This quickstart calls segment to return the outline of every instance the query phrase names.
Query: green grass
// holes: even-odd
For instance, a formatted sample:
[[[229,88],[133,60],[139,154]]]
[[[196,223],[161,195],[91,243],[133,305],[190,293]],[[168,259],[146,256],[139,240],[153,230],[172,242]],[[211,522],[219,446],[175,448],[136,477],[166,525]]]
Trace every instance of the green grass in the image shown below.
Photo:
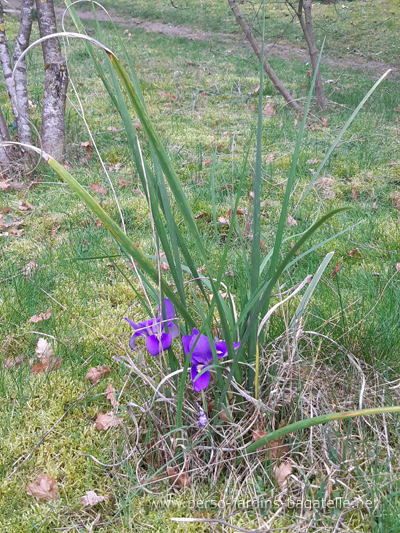
[[[109,235],[52,171],[42,165],[36,174],[43,182],[27,192],[0,194],[0,206],[12,208],[6,215],[12,220],[23,220],[24,237],[1,236],[0,275],[0,331],[2,359],[23,354],[32,357],[40,333],[48,334],[56,355],[64,360],[60,369],[45,376],[31,375],[26,365],[8,371],[0,364],[0,490],[0,528],[6,532],[48,531],[77,524],[81,531],[96,518],[97,510],[83,512],[79,501],[87,489],[115,496],[101,511],[102,524],[100,531],[133,532],[142,523],[150,523],[159,531],[184,531],[184,526],[171,525],[169,516],[181,516],[190,509],[152,509],[150,496],[130,496],[136,475],[130,466],[118,471],[98,468],[85,454],[90,453],[106,464],[124,456],[125,433],[116,429],[98,433],[93,424],[98,412],[111,409],[103,393],[110,382],[119,391],[124,384],[125,369],[111,359],[115,353],[99,334],[116,343],[128,343],[129,329],[122,316],[138,320],[144,315],[126,275],[136,289],[137,283],[125,267]],[[400,260],[398,211],[392,202],[400,179],[400,156],[397,106],[399,102],[398,78],[385,81],[353,124],[327,166],[325,176],[333,179],[331,197],[323,201],[323,213],[348,204],[354,208],[319,231],[314,243],[362,220],[361,225],[298,262],[281,281],[291,286],[315,271],[325,253],[335,250],[333,264],[340,263],[340,270],[334,279],[325,274],[310,303],[306,329],[322,331],[351,349],[357,357],[386,372],[389,380],[397,378],[400,343],[400,291],[395,266]],[[216,235],[213,229],[210,186],[212,155],[218,149],[217,182],[217,216],[226,216],[230,204],[224,181],[235,184],[240,163],[249,145],[254,146],[257,96],[250,94],[258,82],[258,65],[250,51],[243,48],[232,54],[228,45],[213,45],[138,31],[130,39],[120,31],[135,62],[148,110],[167,147],[195,214],[209,213],[197,222],[212,262],[218,266],[225,232]],[[85,107],[87,118],[106,165],[124,164],[118,172],[111,173],[129,234],[145,253],[153,254],[150,221],[144,195],[133,192],[139,186],[123,131],[111,132],[108,127],[123,128],[81,43],[72,42],[68,55],[70,69]],[[276,103],[277,116],[264,119],[262,200],[266,201],[260,234],[268,250],[272,244],[284,186],[299,125],[267,81],[265,93]],[[316,165],[307,161],[322,158],[333,138],[375,80],[371,74],[322,66],[323,78],[336,80],[327,86],[329,129],[307,131],[297,173],[298,184],[290,207],[292,212]],[[197,6],[182,13],[159,1],[149,14],[143,2],[134,6],[138,16],[226,31],[235,29],[224,2],[205,3],[206,18],[199,17]],[[90,138],[71,106],[67,116],[68,163],[83,186],[97,181],[109,187],[93,151],[90,160],[80,143]],[[111,364],[113,372],[72,409],[27,462],[11,479],[7,479],[19,457],[27,454],[50,427],[91,384],[83,378],[91,366]],[[272,58],[270,62],[296,97],[305,100],[309,80],[305,63]],[[57,478],[61,499],[55,505],[28,498],[23,488],[41,472]],[[39,49],[28,58],[33,119],[39,124],[42,69]],[[240,279],[247,274],[238,250],[240,242],[236,235],[230,251],[229,266],[236,276],[224,278],[240,304]],[[316,194],[309,196],[295,227],[287,228],[287,235],[300,233],[314,219],[318,205]],[[122,397],[120,411],[132,443],[135,432],[124,406],[130,399],[129,386]],[[347,527],[373,528],[360,511],[348,517]],[[284,318],[274,315],[269,332],[271,339],[285,330]],[[242,201],[249,211],[253,173],[250,167]],[[110,192],[100,203],[118,221],[118,212]],[[271,527],[292,525],[295,516],[288,512],[271,523]],[[35,324],[28,322],[30,317],[51,308],[51,319]],[[328,37],[328,53],[342,54],[343,43]],[[32,258],[39,268],[29,277],[20,272]],[[255,527],[251,517],[238,514],[236,525]],[[108,44],[118,53],[117,39],[106,24]],[[22,199],[35,206],[32,212],[19,212],[18,205]],[[1,101],[8,124],[12,122],[10,109],[3,96]],[[117,186],[118,177],[134,184],[126,190]],[[188,531],[208,531],[206,525],[188,525]],[[388,31],[396,40],[396,24],[392,18]],[[188,507],[189,494],[175,499]],[[6,31],[16,32],[16,24],[11,19]],[[192,253],[197,249],[187,234],[187,244]],[[276,154],[273,163],[263,163],[270,153]],[[123,13],[128,3],[119,2],[117,11]],[[340,366],[345,361],[336,354],[334,364]],[[381,465],[382,479],[388,474],[385,465]],[[353,10],[363,7],[354,2],[348,4]],[[348,256],[357,247],[362,255]],[[333,14],[333,6],[319,8]],[[377,476],[366,468],[365,476]],[[370,39],[371,51],[378,41]],[[352,189],[356,189],[358,200],[353,199]],[[203,266],[198,256],[196,266]]]

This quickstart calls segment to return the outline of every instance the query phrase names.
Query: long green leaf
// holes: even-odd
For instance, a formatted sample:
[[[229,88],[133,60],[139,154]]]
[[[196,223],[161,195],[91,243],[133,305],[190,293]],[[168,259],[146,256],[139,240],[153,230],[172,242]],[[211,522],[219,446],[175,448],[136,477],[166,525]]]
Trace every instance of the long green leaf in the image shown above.
[[[367,409],[329,414],[307,419],[290,424],[270,433],[248,446],[245,451],[245,456],[258,450],[261,446],[265,446],[267,443],[280,438],[290,433],[311,427],[317,425],[324,424],[338,420],[350,419],[363,416],[368,416],[380,414],[387,414],[400,412],[400,406],[392,406],[388,407],[372,408]],[[243,460],[243,456],[237,459],[237,464]]]

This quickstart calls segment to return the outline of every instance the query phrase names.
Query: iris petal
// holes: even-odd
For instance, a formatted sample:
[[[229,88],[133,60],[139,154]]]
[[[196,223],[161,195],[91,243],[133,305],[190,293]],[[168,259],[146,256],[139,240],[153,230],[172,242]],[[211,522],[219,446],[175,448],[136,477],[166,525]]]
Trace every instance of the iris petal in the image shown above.
[[[166,315],[162,320],[166,320],[170,321],[174,319],[175,315],[174,307],[172,303],[168,298],[164,298],[165,311]],[[160,304],[158,312],[158,316],[162,317],[162,307]]]
[[[191,375],[193,383],[194,391],[199,392],[204,389],[208,387],[210,380],[210,373],[209,371],[205,371],[201,376],[196,379],[199,373],[197,370],[197,365],[193,365],[191,368]]]
[[[182,342],[184,349],[186,355],[188,356],[190,353],[190,345],[192,338],[192,336],[190,335],[184,335],[182,338]]]
[[[168,324],[169,335],[170,333],[172,337],[173,338],[174,338],[178,337],[179,333],[179,327],[172,323],[171,325]]]
[[[156,356],[160,354],[161,349],[165,351],[171,346],[172,340],[172,335],[164,333],[161,336],[161,343],[159,339],[156,335],[151,335],[146,338],[146,345],[147,349],[152,356]]]
[[[135,341],[136,337],[145,336],[145,333],[143,332],[135,332],[130,339],[129,344],[130,348],[135,351],[136,349],[135,345]]]

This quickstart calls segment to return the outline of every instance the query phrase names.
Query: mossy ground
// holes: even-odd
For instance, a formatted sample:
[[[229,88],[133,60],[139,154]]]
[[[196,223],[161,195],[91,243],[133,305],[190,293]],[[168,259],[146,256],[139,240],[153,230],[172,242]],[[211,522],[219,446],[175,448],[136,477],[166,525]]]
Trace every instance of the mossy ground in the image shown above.
[[[7,215],[12,220],[24,220],[22,237],[1,236],[0,279],[0,320],[2,359],[23,354],[32,358],[40,332],[48,336],[56,355],[64,360],[60,369],[47,375],[32,375],[26,365],[8,371],[0,364],[0,529],[7,532],[50,531],[62,527],[84,531],[101,511],[97,531],[117,532],[134,531],[149,523],[158,531],[185,531],[184,526],[169,523],[169,516],[182,516],[189,508],[151,509],[148,496],[132,496],[135,475],[128,470],[101,469],[81,454],[92,454],[104,463],[113,462],[122,454],[124,438],[118,427],[102,433],[93,429],[97,412],[110,410],[104,392],[110,382],[119,391],[124,385],[125,370],[112,360],[114,352],[101,335],[113,342],[128,343],[129,329],[122,316],[138,320],[144,315],[135,295],[137,284],[124,264],[108,233],[48,167],[41,166],[35,176],[42,182],[26,191],[0,195],[1,206],[11,208]],[[333,220],[313,239],[316,243],[358,222],[364,222],[297,263],[283,281],[294,284],[316,270],[324,254],[333,249],[341,269],[334,279],[326,275],[312,299],[307,326],[316,330],[324,323],[324,332],[354,350],[357,356],[386,371],[389,379],[397,377],[400,342],[400,293],[397,278],[389,282],[400,259],[399,212],[393,201],[400,177],[399,87],[397,78],[388,78],[373,95],[329,161],[324,175],[333,180],[332,193],[323,203],[323,212],[347,204],[355,209]],[[148,110],[169,152],[195,213],[211,212],[210,161],[216,148],[218,152],[217,191],[217,216],[226,216],[230,204],[224,184],[236,179],[231,167],[239,167],[248,149],[254,146],[257,98],[252,92],[258,81],[259,66],[248,48],[232,51],[228,45],[214,45],[137,31],[130,37],[117,28],[135,62]],[[133,191],[139,188],[121,123],[81,43],[72,42],[68,52],[69,68],[85,109],[87,119],[107,167],[122,163],[120,170],[110,172],[130,236],[145,253],[153,254],[151,227],[144,195]],[[292,209],[316,166],[310,160],[321,159],[337,133],[376,78],[372,73],[322,67],[323,78],[334,82],[325,85],[329,102],[325,113],[330,128],[307,130],[300,160]],[[272,242],[281,200],[299,124],[267,80],[264,94],[276,102],[276,116],[264,119],[263,159],[274,153],[274,161],[264,164],[262,197],[268,202],[262,222],[262,238],[268,250]],[[369,3],[346,2],[353,13],[365,9],[366,23],[373,23],[374,40],[354,31],[351,45],[328,35],[328,54],[344,55],[364,46],[367,60],[383,49],[380,59],[397,60],[390,42],[399,38],[396,2],[374,2],[374,18]],[[135,2],[135,15],[237,32],[225,2],[204,3],[207,19],[199,17],[198,6],[182,11],[166,8],[166,2],[152,2],[151,13],[144,3]],[[74,109],[69,105],[67,120],[68,165],[84,187],[96,181],[109,186],[93,150],[90,158],[81,143],[90,139]],[[90,386],[84,378],[90,366],[112,365],[112,373],[78,403],[16,474],[8,478],[19,458],[27,454],[73,402]],[[271,57],[271,63],[292,93],[303,102],[308,91],[308,65]],[[41,472],[57,478],[61,498],[57,503],[44,503],[28,497],[23,488]],[[42,67],[39,49],[28,57],[33,122],[39,125]],[[198,220],[212,262],[219,265],[221,237],[215,235],[209,218]],[[226,280],[240,301],[240,281],[248,275],[236,249],[239,240],[233,242],[229,267],[237,275]],[[97,510],[83,511],[79,500],[88,489],[115,497]],[[317,213],[317,196],[310,196],[296,227],[286,229],[293,236],[306,228]],[[319,6],[316,13],[339,33],[345,21],[334,18],[334,6]],[[371,522],[355,512],[347,521],[354,531],[371,531]],[[271,36],[280,32],[287,17],[270,12]],[[110,192],[100,203],[118,221],[118,212]],[[274,316],[270,330],[271,337],[284,331],[284,317]],[[253,173],[250,167],[242,201],[249,209]],[[270,527],[288,526],[296,519],[289,513],[271,522]],[[109,46],[118,52],[118,41],[110,25],[104,25]],[[51,319],[33,325],[28,318],[50,308]],[[13,121],[2,83],[2,107],[9,125]],[[120,413],[130,431],[130,420],[123,406],[128,394],[122,396]],[[38,268],[29,276],[20,272],[33,259]],[[17,208],[22,199],[34,205],[33,211],[22,212]],[[18,27],[13,19],[7,19],[6,29],[12,36]],[[192,492],[176,498],[182,506],[188,505]],[[208,531],[207,525],[186,526],[188,531]],[[119,177],[132,183],[132,188],[118,188]],[[249,527],[249,519],[237,516],[237,526]],[[186,236],[199,268],[203,263],[195,255],[195,244]],[[120,1],[117,10],[128,14],[128,2]],[[289,40],[299,39],[296,27],[285,36]],[[362,254],[349,257],[349,251],[358,247]],[[373,313],[362,320],[376,303]]]

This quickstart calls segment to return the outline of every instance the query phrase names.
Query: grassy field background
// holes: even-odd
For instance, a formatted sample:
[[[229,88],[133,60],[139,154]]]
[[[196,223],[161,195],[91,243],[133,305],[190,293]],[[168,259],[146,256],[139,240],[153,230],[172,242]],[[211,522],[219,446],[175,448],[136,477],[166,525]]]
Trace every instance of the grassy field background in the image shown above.
[[[21,221],[22,236],[0,235],[0,329],[2,358],[0,362],[0,529],[8,533],[65,530],[85,531],[101,512],[96,531],[134,532],[144,524],[156,531],[185,531],[184,526],[170,524],[168,517],[187,513],[191,492],[179,498],[182,508],[152,509],[152,498],[135,492],[135,473],[126,465],[120,469],[103,469],[82,454],[90,454],[109,464],[124,455],[124,433],[117,427],[106,432],[96,431],[93,424],[98,412],[110,410],[105,390],[110,383],[119,391],[124,388],[120,410],[128,432],[132,430],[124,406],[130,398],[123,367],[111,360],[114,352],[102,337],[127,344],[130,332],[123,316],[136,320],[144,318],[133,288],[138,287],[106,231],[49,168],[41,165],[34,178],[40,183],[28,183],[24,191],[0,194],[0,204],[7,221]],[[337,275],[325,275],[310,304],[306,328],[327,334],[393,380],[398,376],[400,341],[400,292],[396,266],[400,261],[399,207],[400,161],[400,93],[398,70],[374,93],[333,154],[325,171],[325,182],[310,195],[294,226],[286,229],[287,237],[305,229],[317,214],[318,198],[324,198],[322,212],[346,205],[355,208],[331,221],[315,238],[316,243],[362,220],[360,225],[300,261],[280,282],[291,286],[316,270],[326,252],[335,251],[333,266],[340,264]],[[214,40],[197,41],[148,32],[103,24],[109,46],[118,53],[117,31],[134,60],[148,110],[173,160],[195,214],[211,213],[210,179],[212,154],[217,150],[217,216],[227,216],[229,200],[226,182],[235,187],[237,172],[247,150],[254,151],[259,66],[250,49]],[[327,34],[326,58],[343,59],[343,67],[321,62],[328,104],[322,115],[314,107],[304,140],[292,203],[292,210],[333,139],[378,76],[376,70],[350,68],[352,55],[398,68],[399,10],[397,2],[380,0],[373,2],[348,2],[334,6],[317,5],[318,39]],[[113,181],[129,234],[145,253],[153,254],[149,213],[128,149],[123,127],[81,43],[71,41],[67,51],[70,72],[85,110],[86,118]],[[264,92],[267,101],[275,103],[276,115],[264,118],[263,143],[263,201],[262,237],[267,253],[272,242],[299,123],[267,80]],[[186,9],[174,9],[168,2],[127,2],[103,2],[118,15],[185,25],[211,32],[239,34],[226,2],[186,2]],[[81,145],[90,139],[75,108],[77,100],[71,92],[67,118],[67,165],[83,186],[98,182],[108,188],[108,195],[97,195],[103,207],[118,220],[118,212],[103,171],[94,150]],[[32,358],[39,336],[45,336],[62,362],[60,370],[40,375],[32,375],[27,364],[8,370],[3,360],[24,354]],[[271,56],[270,63],[293,94],[304,103],[309,85],[308,64]],[[78,403],[16,474],[9,478],[20,456],[25,456],[66,410],[91,384],[84,378],[91,366],[112,365],[112,372]],[[57,479],[61,498],[57,503],[38,502],[25,494],[24,487],[44,471]],[[29,90],[33,120],[39,125],[43,67],[39,49],[28,56]],[[271,5],[268,12],[268,41],[283,33],[286,43],[300,43],[299,29],[295,24],[284,31],[289,19],[283,7]],[[210,215],[197,221],[214,266],[218,266],[224,234],[215,235]],[[233,242],[229,267],[235,275],[225,279],[240,304],[239,280],[245,273],[239,256],[239,238]],[[79,501],[87,489],[114,496],[99,509],[83,510]],[[354,512],[347,525],[354,531],[373,531],[374,521]],[[285,330],[285,316],[274,316],[270,328],[271,339]],[[243,205],[250,210],[253,173],[250,167],[243,195]],[[11,133],[13,120],[2,81],[1,102]],[[297,520],[289,512],[270,523],[275,528],[291,525]],[[34,324],[28,319],[50,308],[50,319]],[[17,31],[17,20],[7,16],[6,30],[12,37]],[[186,526],[188,531],[209,531],[207,525]],[[237,526],[249,527],[249,518],[237,516]],[[331,363],[339,368],[345,360],[336,353]],[[34,209],[20,211],[20,201],[30,202]],[[188,245],[194,254],[195,247],[188,234]],[[84,22],[90,32],[94,23]]]

